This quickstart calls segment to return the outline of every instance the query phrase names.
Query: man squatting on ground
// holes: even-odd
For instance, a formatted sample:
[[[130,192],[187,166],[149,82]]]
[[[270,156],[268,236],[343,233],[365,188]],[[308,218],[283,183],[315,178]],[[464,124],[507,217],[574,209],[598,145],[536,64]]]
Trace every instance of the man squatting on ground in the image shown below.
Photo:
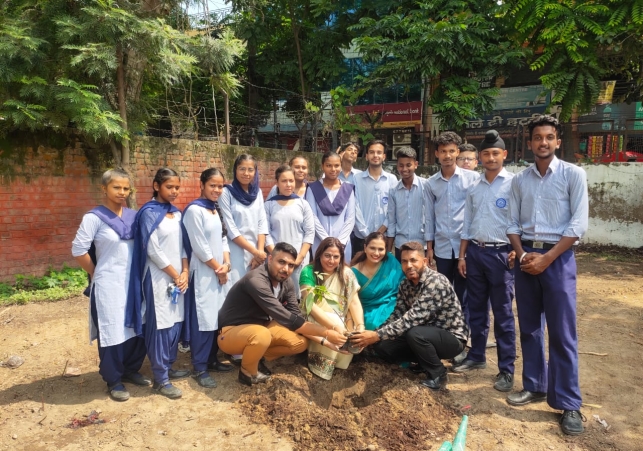
[[[507,155],[506,145],[496,130],[490,130],[486,134],[480,148],[480,157],[484,170],[482,177],[467,190],[458,267],[461,275],[466,278],[467,296],[471,334],[471,347],[465,360],[451,369],[458,373],[486,367],[485,351],[489,326],[489,300],[494,317],[494,332],[497,343],[498,365],[500,371],[496,378],[494,388],[505,393],[513,388],[514,363],[516,358],[515,323],[512,308],[514,285],[514,277],[510,267],[510,246],[505,232],[509,222],[509,201],[513,175],[503,168],[503,162]]]
[[[560,423],[563,433],[577,435],[583,432],[578,362],[578,345],[576,323],[576,264],[572,247],[588,229],[588,195],[586,173],[582,168],[558,159],[555,154],[561,143],[561,129],[557,119],[551,116],[541,116],[529,123],[528,148],[534,153],[535,163],[514,177],[512,181],[510,205],[511,219],[506,232],[518,260],[515,270],[515,289],[522,353],[524,357],[523,372],[523,391],[508,395],[507,403],[519,406],[546,399],[551,408],[563,410]],[[549,362],[545,361],[544,336],[545,321],[547,325],[549,341]]]
[[[249,272],[231,288],[219,313],[219,321],[220,333],[218,337],[219,348],[226,353],[243,355],[238,378],[240,382],[249,385],[267,381],[272,374],[263,361],[300,353],[306,350],[309,338],[337,352],[346,341],[346,337],[339,332],[306,321],[302,315],[297,300],[297,292],[290,277],[294,269],[298,251],[290,244],[281,242],[275,245],[265,264],[254,270]]]
[[[431,269],[427,264],[423,245],[418,242],[410,242],[402,245],[400,249],[403,270],[406,276],[400,284],[395,310],[383,326],[374,331],[366,331],[352,335],[351,341],[360,348],[371,344],[378,356],[390,361],[411,361],[419,363],[420,370],[427,374],[427,378],[420,383],[433,390],[441,389],[447,382],[447,371],[440,359],[450,359],[462,352],[467,341],[469,332],[463,316],[460,304],[453,288],[445,276]]]

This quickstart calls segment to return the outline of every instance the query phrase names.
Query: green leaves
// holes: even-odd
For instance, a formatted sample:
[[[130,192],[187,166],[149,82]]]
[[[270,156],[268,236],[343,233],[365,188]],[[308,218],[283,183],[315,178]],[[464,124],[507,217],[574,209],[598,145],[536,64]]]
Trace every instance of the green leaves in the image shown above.
[[[127,131],[122,126],[122,122],[120,117],[117,113],[110,111],[108,106],[101,95],[95,93],[96,87],[92,85],[81,84],[69,79],[58,79],[57,84],[60,88],[55,95],[55,98],[63,105],[68,107],[66,112],[70,120],[75,126],[86,134],[97,140],[101,138],[113,136],[119,138],[127,136]]]
[[[444,129],[462,129],[469,120],[480,116],[493,108],[492,96],[497,92],[482,87],[480,80],[506,74],[509,68],[519,66],[524,53],[521,48],[510,41],[506,34],[506,19],[501,16],[502,10],[495,1],[477,1],[441,0],[431,1],[403,2],[378,19],[372,17],[361,19],[359,25],[351,28],[362,34],[354,40],[358,49],[368,61],[379,64],[369,78],[373,84],[384,82],[388,85],[411,83],[421,80],[433,87],[429,94],[428,103],[438,115]]]
[[[303,303],[304,311],[308,317],[310,314],[314,305],[325,301],[330,306],[341,312],[344,312],[344,305],[345,297],[340,294],[330,292],[324,284],[324,279],[327,274],[318,272],[314,272],[315,276],[318,282],[314,287],[306,286],[301,287],[302,291],[307,293]]]
[[[510,14],[516,17],[514,38],[529,47],[533,52],[534,56],[530,63],[531,69],[543,72],[541,80],[545,87],[554,93],[552,103],[559,103],[562,107],[560,118],[564,121],[569,119],[574,111],[581,113],[589,111],[593,106],[599,94],[601,80],[611,72],[603,56],[609,54],[612,59],[620,49],[613,40],[618,36],[622,36],[623,28],[629,21],[626,16],[629,10],[632,14],[632,22],[636,22],[634,11],[639,4],[643,5],[640,0],[621,2],[610,0],[554,0],[514,1],[508,0],[507,5]],[[636,40],[640,41],[640,34]]]

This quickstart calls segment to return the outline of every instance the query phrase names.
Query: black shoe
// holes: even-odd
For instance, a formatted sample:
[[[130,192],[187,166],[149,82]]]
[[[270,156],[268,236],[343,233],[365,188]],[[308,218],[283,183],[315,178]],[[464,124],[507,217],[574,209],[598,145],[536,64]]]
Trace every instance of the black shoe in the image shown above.
[[[159,384],[155,382],[153,385],[153,389],[170,399],[176,399],[181,398],[182,394],[181,390],[174,386],[168,381],[164,384]]]
[[[461,353],[452,359],[451,358],[451,362],[454,366],[457,365],[458,365],[463,362],[466,358],[468,354],[468,352],[466,348],[461,352]]]
[[[238,367],[242,366],[241,365],[242,359],[236,358],[235,359],[232,355],[224,353],[224,357],[229,360],[232,364]]]
[[[420,384],[432,390],[437,391],[444,387],[448,380],[447,372],[445,371],[443,374],[434,379],[427,379],[420,381]]]
[[[515,406],[522,406],[530,403],[537,402],[541,402],[546,400],[547,394],[540,392],[532,392],[525,390],[521,390],[523,391],[517,393],[513,393],[507,396],[507,400],[508,404]]]
[[[240,369],[238,377],[239,382],[243,384],[248,386],[252,386],[253,384],[264,383],[270,380],[270,376],[264,374],[260,372],[255,376],[251,376],[244,374]]]
[[[187,377],[191,374],[189,370],[178,370],[170,369],[168,372],[169,379],[175,380]]]
[[[579,435],[584,432],[584,428],[582,423],[586,421],[586,419],[579,410],[564,410],[561,418],[559,421],[562,430],[564,434],[571,435]]]
[[[504,372],[500,372],[496,377],[496,381],[494,384],[494,389],[503,392],[510,392],[513,387],[514,383],[514,379],[513,374],[508,373]]]
[[[217,384],[215,380],[211,377],[207,371],[203,371],[201,372],[195,372],[193,375],[194,378],[201,387],[208,388],[216,388]]]
[[[212,371],[224,373],[227,372],[231,372],[234,368],[234,366],[230,364],[226,364],[218,361],[208,364],[208,370],[212,370]]]
[[[258,366],[258,368],[259,372],[264,374],[268,376],[270,376],[272,375],[272,371],[265,365],[265,359],[263,358],[259,361]]]
[[[110,398],[115,401],[122,402],[127,401],[131,396],[122,383],[118,383],[118,384],[112,387],[108,387],[108,390]]]
[[[129,382],[139,386],[148,386],[152,385],[152,380],[149,378],[137,372],[121,376],[121,382]]]
[[[467,372],[474,369],[482,369],[486,368],[486,362],[478,362],[468,359],[466,359],[459,364],[452,367],[451,370],[456,373],[462,373]]]
[[[418,374],[425,373],[425,371],[423,367],[418,363],[411,363],[409,366],[409,370],[415,374]]]

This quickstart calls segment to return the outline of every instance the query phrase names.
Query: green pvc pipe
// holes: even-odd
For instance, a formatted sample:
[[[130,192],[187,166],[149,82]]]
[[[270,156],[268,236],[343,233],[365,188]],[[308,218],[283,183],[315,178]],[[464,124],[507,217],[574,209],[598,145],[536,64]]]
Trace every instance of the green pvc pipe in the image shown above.
[[[453,442],[452,451],[465,451],[466,447],[466,437],[468,422],[468,416],[464,415]]]
[[[438,450],[439,451],[452,451],[452,445],[450,441],[445,441]]]

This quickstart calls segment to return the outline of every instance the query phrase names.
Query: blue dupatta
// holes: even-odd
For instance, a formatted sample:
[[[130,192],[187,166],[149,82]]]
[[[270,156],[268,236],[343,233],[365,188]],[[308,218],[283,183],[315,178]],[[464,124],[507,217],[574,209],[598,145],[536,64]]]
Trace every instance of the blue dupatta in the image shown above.
[[[88,212],[88,214],[94,214],[113,230],[118,235],[121,240],[129,240],[133,238],[133,229],[136,216],[136,211],[124,207],[122,210],[122,214],[120,217],[115,213],[105,206],[101,205],[96,207]],[[93,241],[88,252],[88,253],[93,264],[97,265],[96,249]],[[83,294],[88,297],[90,296],[91,284],[91,277],[88,273],[88,285]]]
[[[335,198],[332,204],[323,186],[323,182],[319,180],[308,185],[312,192],[319,208],[325,216],[337,216],[341,214],[346,206],[355,186],[347,182],[342,182]]]
[[[141,307],[143,300],[143,281],[145,277],[144,271],[147,258],[147,248],[151,235],[156,229],[167,214],[181,211],[171,203],[162,203],[155,200],[150,200],[138,211],[134,224],[134,247],[126,308],[125,326],[133,329],[137,335],[143,335]],[[187,335],[187,339],[183,338],[184,341],[189,341],[189,328],[184,325],[182,334]],[[190,243],[185,230],[182,226],[183,242]]]
[[[256,199],[259,192],[259,173],[255,166],[255,175],[251,183],[250,181],[248,192],[243,189],[235,174],[232,184],[226,184],[225,186],[230,192],[235,199],[244,205],[247,206],[251,205]]]

